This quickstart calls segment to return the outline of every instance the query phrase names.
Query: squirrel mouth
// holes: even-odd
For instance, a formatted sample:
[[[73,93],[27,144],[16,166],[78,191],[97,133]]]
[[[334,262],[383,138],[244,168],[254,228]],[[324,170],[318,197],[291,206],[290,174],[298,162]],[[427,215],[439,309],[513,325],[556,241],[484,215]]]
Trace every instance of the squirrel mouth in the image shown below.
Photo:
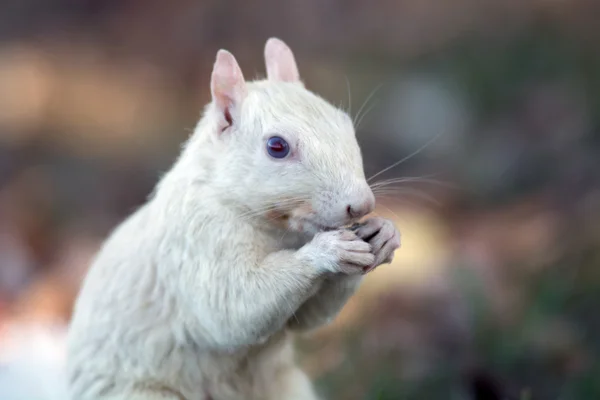
[[[353,223],[341,224],[331,224],[323,223],[322,220],[315,212],[309,208],[307,209],[296,209],[286,212],[287,211],[272,212],[270,216],[271,218],[277,215],[276,219],[284,223],[293,230],[308,233],[313,233],[331,231],[350,227]]]
[[[353,229],[354,226],[358,224],[354,223],[355,224],[349,224],[334,226],[330,226],[326,225],[313,221],[307,221],[312,225],[317,228],[317,230],[325,232],[326,231],[330,231],[342,229]]]
[[[318,224],[315,223],[315,224],[319,229],[321,231],[330,231],[338,229],[337,227],[334,227]]]
[[[312,219],[306,218],[301,218],[297,219],[291,218],[287,221],[295,228],[294,230],[302,231],[306,233],[311,233],[313,234],[319,232],[332,231],[340,228],[331,226],[320,223]]]

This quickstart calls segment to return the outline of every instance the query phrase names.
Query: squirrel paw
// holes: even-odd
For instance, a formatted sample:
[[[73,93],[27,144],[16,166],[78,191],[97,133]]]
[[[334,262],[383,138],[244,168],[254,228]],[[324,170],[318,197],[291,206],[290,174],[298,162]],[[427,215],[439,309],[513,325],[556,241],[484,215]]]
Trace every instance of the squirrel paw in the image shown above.
[[[368,266],[364,268],[364,273],[370,272],[380,265],[392,262],[395,250],[399,248],[401,244],[401,235],[394,225],[392,221],[378,217],[368,219],[353,230],[361,239],[370,244],[372,248],[372,252],[375,256],[374,262]]]
[[[373,264],[376,260],[375,256],[372,251],[370,244],[363,240],[350,230],[345,229],[317,233],[304,249],[306,255],[310,258],[314,265],[327,271],[335,273],[354,274],[363,274],[363,269]]]

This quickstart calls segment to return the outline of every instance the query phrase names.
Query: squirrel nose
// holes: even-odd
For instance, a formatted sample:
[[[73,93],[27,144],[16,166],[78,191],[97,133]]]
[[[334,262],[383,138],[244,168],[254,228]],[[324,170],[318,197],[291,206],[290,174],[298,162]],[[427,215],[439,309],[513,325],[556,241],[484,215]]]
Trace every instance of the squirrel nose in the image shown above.
[[[346,210],[349,217],[353,219],[357,219],[362,217],[368,214],[374,210],[374,199],[370,198],[364,201],[351,204],[347,204]]]

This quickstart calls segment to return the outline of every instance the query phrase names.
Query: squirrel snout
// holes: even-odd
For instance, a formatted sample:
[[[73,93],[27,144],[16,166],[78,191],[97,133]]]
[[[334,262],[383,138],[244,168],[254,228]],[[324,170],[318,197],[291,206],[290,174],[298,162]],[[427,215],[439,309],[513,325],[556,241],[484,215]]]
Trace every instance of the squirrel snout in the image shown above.
[[[347,214],[350,219],[357,219],[362,217],[372,212],[375,206],[375,202],[373,196],[369,196],[366,200],[358,201],[350,203],[346,206],[346,210]]]

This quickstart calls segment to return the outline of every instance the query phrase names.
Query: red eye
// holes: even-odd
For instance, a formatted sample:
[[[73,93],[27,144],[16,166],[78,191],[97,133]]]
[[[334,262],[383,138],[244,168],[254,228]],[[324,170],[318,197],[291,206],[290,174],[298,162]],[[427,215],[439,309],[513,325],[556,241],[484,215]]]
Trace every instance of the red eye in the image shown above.
[[[267,150],[270,156],[274,157],[279,159],[284,158],[288,155],[290,150],[289,145],[282,137],[275,136],[268,139],[267,144]]]

